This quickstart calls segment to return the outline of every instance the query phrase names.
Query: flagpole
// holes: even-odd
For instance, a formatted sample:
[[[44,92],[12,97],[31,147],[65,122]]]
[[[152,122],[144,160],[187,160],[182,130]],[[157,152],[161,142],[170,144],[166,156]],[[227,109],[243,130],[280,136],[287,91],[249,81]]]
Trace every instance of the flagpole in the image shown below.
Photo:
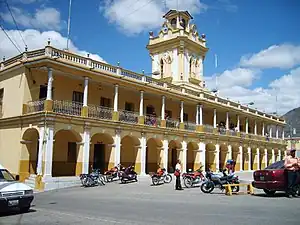
[[[218,63],[217,54],[215,54],[215,70],[218,66]],[[216,86],[217,94],[219,92],[218,87],[218,77],[216,74]]]
[[[68,20],[68,24],[67,39],[67,50],[69,50],[69,43],[70,29],[71,15],[71,10],[72,0],[69,0],[69,11]]]

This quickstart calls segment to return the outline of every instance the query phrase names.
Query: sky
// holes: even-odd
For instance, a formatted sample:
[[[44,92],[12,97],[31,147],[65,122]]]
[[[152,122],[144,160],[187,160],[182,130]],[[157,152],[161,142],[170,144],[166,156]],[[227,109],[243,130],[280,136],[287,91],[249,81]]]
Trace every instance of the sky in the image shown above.
[[[145,73],[151,73],[151,61],[146,46],[149,40],[149,31],[158,32],[163,22],[162,16],[170,9],[188,10],[194,18],[192,22],[196,24],[199,32],[205,34],[209,50],[206,56],[204,64],[204,75],[208,89],[218,88],[220,96],[239,101],[243,104],[254,103],[251,107],[261,110],[267,113],[277,113],[281,116],[292,109],[300,106],[300,0],[265,0],[261,1],[245,0],[84,0],[72,0],[70,35],[70,49],[79,54],[85,55],[89,53],[92,58],[115,65],[119,62],[122,67],[137,72],[145,71]],[[43,48],[49,38],[53,46],[63,49],[67,47],[67,28],[69,0],[0,0],[0,23],[17,47],[12,44],[2,30],[0,30],[0,57],[11,57],[23,51],[27,45],[29,50]],[[8,9],[6,2],[14,17],[17,27]],[[217,68],[215,64],[215,53],[218,59]]]

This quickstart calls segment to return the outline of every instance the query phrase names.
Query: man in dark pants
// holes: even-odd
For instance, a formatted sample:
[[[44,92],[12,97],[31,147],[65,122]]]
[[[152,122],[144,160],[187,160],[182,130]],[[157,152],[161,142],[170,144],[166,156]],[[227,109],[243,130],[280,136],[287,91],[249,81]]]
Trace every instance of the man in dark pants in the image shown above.
[[[296,197],[297,196],[295,190],[293,189],[296,183],[297,179],[298,172],[300,167],[298,159],[295,155],[296,151],[297,150],[293,149],[290,151],[290,155],[285,158],[285,162],[284,164],[285,168],[287,171],[287,189],[286,191],[287,197],[291,198],[292,196]]]
[[[182,186],[181,185],[180,175],[181,173],[181,162],[178,158],[177,163],[175,167],[176,185],[175,188],[177,190],[183,190]]]

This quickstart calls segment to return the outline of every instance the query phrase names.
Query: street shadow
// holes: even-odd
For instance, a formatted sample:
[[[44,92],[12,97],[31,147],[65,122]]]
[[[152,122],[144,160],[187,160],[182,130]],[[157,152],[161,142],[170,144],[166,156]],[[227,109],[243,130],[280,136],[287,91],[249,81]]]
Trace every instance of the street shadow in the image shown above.
[[[22,215],[31,213],[38,212],[34,209],[29,209],[29,211],[24,213],[22,213],[18,210],[20,209],[12,209],[6,212],[0,212],[0,218],[2,217],[6,217],[18,215]]]
[[[123,183],[121,182],[118,184],[124,185],[129,184],[138,183],[138,181],[133,180],[131,181],[127,181]]]
[[[152,187],[156,187],[164,185],[164,183],[160,183],[156,185],[152,184],[149,185]]]
[[[264,193],[260,193],[254,194],[251,196],[257,197],[272,198],[286,198],[286,194],[283,192],[278,192],[280,193],[276,193],[273,195],[268,195]]]

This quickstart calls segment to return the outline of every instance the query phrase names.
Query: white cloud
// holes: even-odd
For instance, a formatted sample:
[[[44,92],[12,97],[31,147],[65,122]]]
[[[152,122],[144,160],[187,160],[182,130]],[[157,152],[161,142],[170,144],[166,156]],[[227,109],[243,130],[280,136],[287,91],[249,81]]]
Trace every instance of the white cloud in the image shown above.
[[[253,102],[255,103],[252,107],[260,109],[258,110],[263,110],[268,113],[272,113],[277,111],[280,114],[284,114],[290,110],[300,106],[300,67],[292,70],[287,74],[273,81],[265,88],[260,87],[253,89],[248,88],[257,77],[258,72],[252,71],[252,73],[250,69],[243,69],[239,68],[231,71],[227,70],[220,75],[219,79],[227,84],[220,84],[219,88],[220,92],[220,96],[228,98],[236,101],[240,101],[241,103],[246,105],[248,103]],[[215,80],[210,77],[207,80],[207,84],[208,88],[215,88]],[[238,74],[238,70],[240,73],[239,79],[236,79],[236,74]],[[275,102],[277,97],[277,103]]]
[[[18,25],[27,28],[32,28],[45,30],[46,29],[57,30],[61,30],[64,24],[65,23],[61,20],[61,16],[60,13],[57,9],[53,8],[48,8],[36,9],[35,13],[31,14],[20,8],[14,7],[10,7],[16,21]],[[14,22],[9,12],[4,12],[6,13],[0,13],[0,14],[5,21],[14,25]]]
[[[19,0],[21,3],[26,4],[30,4],[35,2],[38,0]]]
[[[164,6],[163,1],[144,0],[113,0],[115,1],[108,0],[104,0],[100,6],[100,10],[103,11],[104,16],[108,19],[110,23],[113,23],[127,35],[137,34],[146,31],[157,28],[162,24],[163,20],[163,16],[166,12]],[[200,0],[178,0],[178,10],[188,10],[192,14],[198,14],[202,11],[208,9],[206,5],[200,2]],[[168,9],[177,9],[177,0],[167,0],[166,3]]]
[[[297,46],[289,44],[284,44],[282,45],[276,45],[270,46],[270,47],[255,54],[249,56],[245,56],[241,58],[240,63],[241,66],[261,68],[275,68],[288,69],[292,68],[297,65],[300,64],[300,46]]]
[[[32,29],[28,29],[24,31],[20,31],[28,47],[29,51],[41,48],[44,48],[49,38],[51,41],[51,45],[57,48],[62,49],[66,48],[67,38],[62,36],[61,34],[55,31],[50,31],[42,32]],[[18,51],[14,46],[9,40],[4,33],[5,32],[0,32],[0,43],[1,49],[0,54],[1,60],[5,55],[6,59],[12,57],[20,53]],[[8,30],[7,33],[17,45],[21,47],[21,51],[24,52],[25,47],[20,36],[19,31],[15,30]],[[88,52],[83,50],[78,49],[70,40],[69,47],[71,51],[81,54],[81,55],[86,56]],[[103,58],[96,54],[90,54],[90,58],[100,61],[104,61]]]

